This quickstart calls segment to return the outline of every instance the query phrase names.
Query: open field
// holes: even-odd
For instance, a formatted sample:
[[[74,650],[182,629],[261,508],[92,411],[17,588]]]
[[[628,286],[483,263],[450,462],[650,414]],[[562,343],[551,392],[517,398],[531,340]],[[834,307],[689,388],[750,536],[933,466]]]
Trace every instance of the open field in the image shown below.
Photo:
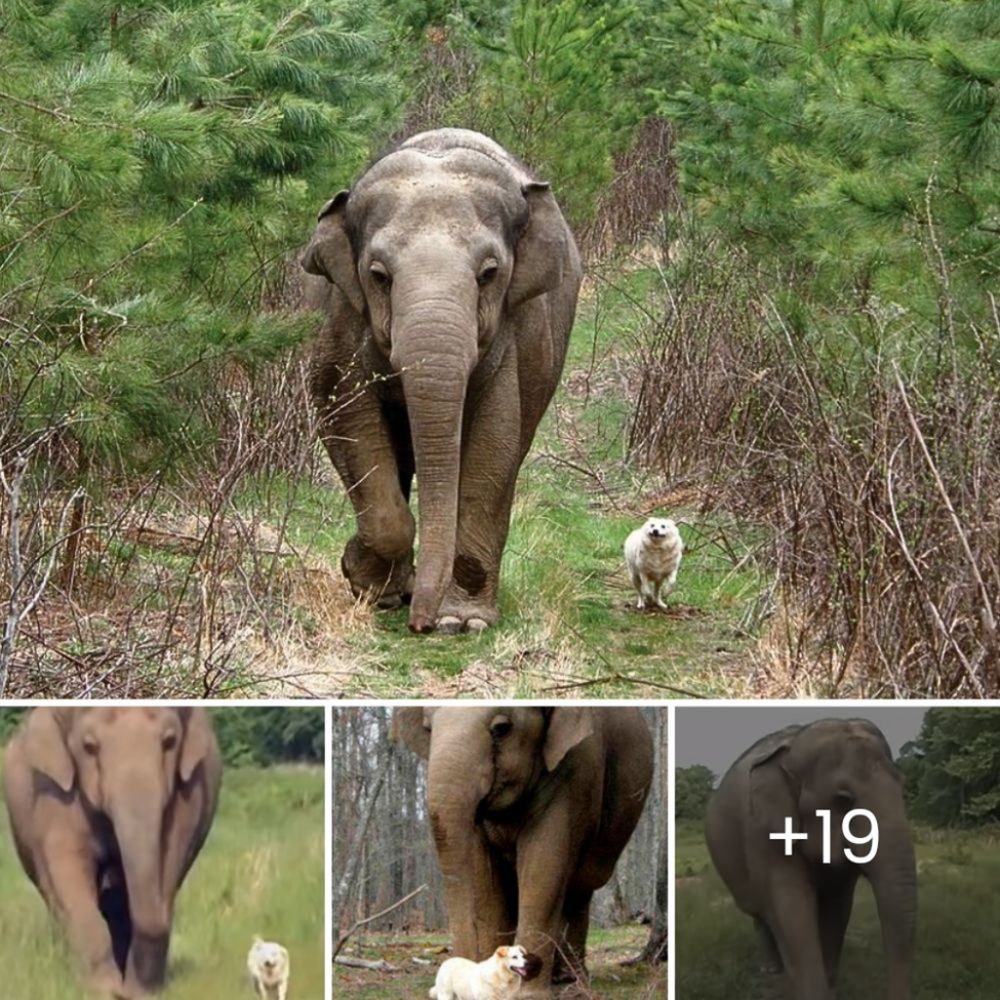
[[[916,961],[913,984],[913,1000],[993,1000],[1000,975],[1000,960],[993,931],[1000,921],[1000,837],[995,835],[916,829],[919,898]],[[681,824],[677,827],[676,954],[677,1000],[778,1000],[781,995],[772,978],[759,973],[750,919],[737,910],[710,864],[699,825]],[[837,1000],[863,1000],[879,994],[884,976],[878,920],[871,891],[863,883],[859,888],[845,946]]]
[[[426,997],[428,989],[433,986],[437,967],[447,956],[447,935],[429,933],[408,935],[390,934],[366,935],[359,957],[387,960],[397,970],[387,974],[338,966],[334,967],[334,990],[336,995],[350,996],[359,1000],[408,1000]],[[620,963],[640,953],[648,935],[648,928],[636,926],[606,930],[592,928],[588,940],[588,967],[591,978],[589,995],[566,990],[576,1000],[651,1000],[665,997],[667,988],[667,966],[665,962],[652,969],[648,966],[624,966]],[[344,951],[356,956],[352,943]]]
[[[323,1000],[324,942],[323,870],[324,788],[321,768],[277,767],[269,769],[231,768],[225,773],[219,811],[209,838],[178,897],[177,912],[172,935],[167,987],[162,1000],[220,1000],[253,995],[246,973],[246,955],[254,934],[278,940],[288,948],[292,959],[291,999]],[[2,996],[38,1000],[79,1000],[83,994],[74,975],[73,963],[40,898],[16,861],[5,818],[0,839],[0,965],[3,969]]]

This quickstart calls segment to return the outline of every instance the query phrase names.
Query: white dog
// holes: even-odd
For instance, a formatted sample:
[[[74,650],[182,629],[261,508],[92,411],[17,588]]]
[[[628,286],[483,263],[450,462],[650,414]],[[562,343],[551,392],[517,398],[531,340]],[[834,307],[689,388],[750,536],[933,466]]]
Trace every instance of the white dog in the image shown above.
[[[286,1000],[290,975],[290,960],[287,950],[277,942],[263,941],[260,937],[255,937],[247,958],[247,965],[253,984],[256,995],[263,1000]]]
[[[541,961],[535,956],[531,956],[520,946],[514,945],[509,947],[499,947],[489,959],[479,963],[460,957],[448,959],[439,967],[435,986],[429,990],[430,1000],[508,1000],[515,995],[522,979],[531,978],[540,971]]]
[[[638,594],[637,608],[642,609],[655,603],[658,608],[667,610],[663,599],[675,585],[683,551],[683,543],[675,523],[669,519],[649,518],[642,527],[636,529],[629,534],[624,544],[624,552],[627,572]]]

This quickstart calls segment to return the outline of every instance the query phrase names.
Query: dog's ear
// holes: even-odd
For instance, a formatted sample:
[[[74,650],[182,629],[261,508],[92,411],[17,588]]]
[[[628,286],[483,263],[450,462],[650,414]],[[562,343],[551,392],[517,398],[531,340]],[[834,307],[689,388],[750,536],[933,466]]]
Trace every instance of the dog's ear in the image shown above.
[[[501,959],[505,959],[508,955],[508,948],[504,946],[499,946],[496,952],[496,956]]]

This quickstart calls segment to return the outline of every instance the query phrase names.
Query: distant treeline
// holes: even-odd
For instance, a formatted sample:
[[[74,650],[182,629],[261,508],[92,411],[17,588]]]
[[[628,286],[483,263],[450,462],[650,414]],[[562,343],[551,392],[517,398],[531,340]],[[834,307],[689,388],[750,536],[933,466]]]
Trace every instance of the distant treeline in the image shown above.
[[[1000,708],[931,708],[924,717],[919,737],[902,747],[896,763],[902,773],[909,814],[913,820],[936,827],[976,827],[1000,823]],[[675,811],[678,820],[702,820],[718,778],[708,767],[696,765],[675,771]]]
[[[280,763],[296,762],[319,764],[324,761],[324,713],[322,708],[276,707],[228,707],[209,709],[223,756],[227,764],[265,766]],[[5,744],[27,710],[23,708],[2,708],[0,712],[0,744]]]

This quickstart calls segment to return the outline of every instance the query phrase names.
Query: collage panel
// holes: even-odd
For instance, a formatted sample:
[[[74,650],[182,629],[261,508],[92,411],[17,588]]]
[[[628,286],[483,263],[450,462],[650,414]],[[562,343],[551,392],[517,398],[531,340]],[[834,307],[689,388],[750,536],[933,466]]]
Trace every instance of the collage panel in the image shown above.
[[[1000,708],[857,704],[853,706],[683,706],[676,711],[675,866],[676,1000],[834,1000],[867,1000],[875,995],[895,1000],[993,1000],[1000,973],[994,928],[1000,925],[1000,850],[996,831],[1000,815]]]
[[[0,844],[0,996],[16,1000],[132,1000],[157,994],[164,1000],[209,1000],[256,996],[262,1000],[322,1000],[325,996],[325,709],[320,706],[197,707],[162,703],[155,706],[112,705],[0,708],[4,816]]]
[[[539,706],[522,703],[479,706],[423,705],[333,708],[331,727],[331,770],[334,997],[387,1000],[430,997],[434,1000],[556,1000],[663,1000],[667,997],[668,799],[668,710],[664,707]]]

